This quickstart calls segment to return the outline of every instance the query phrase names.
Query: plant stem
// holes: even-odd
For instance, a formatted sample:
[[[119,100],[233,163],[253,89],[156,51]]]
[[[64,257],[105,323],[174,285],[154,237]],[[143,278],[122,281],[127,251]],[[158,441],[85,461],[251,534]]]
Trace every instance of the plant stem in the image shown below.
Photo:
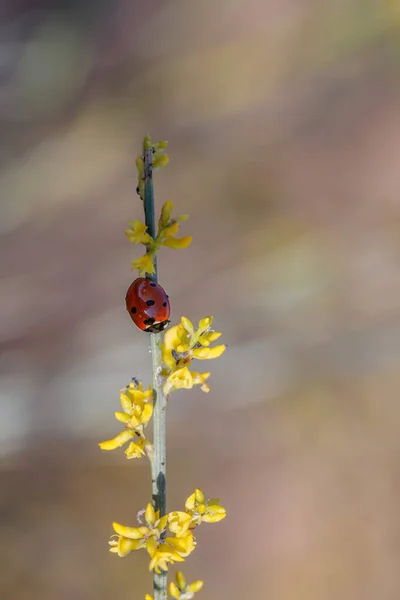
[[[152,493],[154,510],[160,510],[160,517],[166,513],[166,399],[163,393],[162,384],[159,372],[161,368],[162,358],[160,333],[150,333],[150,347],[152,362],[153,389],[155,394],[153,417],[153,458],[151,462],[152,476]],[[148,232],[153,239],[155,238],[154,197],[152,171],[152,148],[145,150],[145,193],[144,202],[145,222]],[[154,572],[154,600],[167,600],[167,572],[162,572],[158,575]],[[157,283],[157,266],[155,258],[155,275],[145,274]]]

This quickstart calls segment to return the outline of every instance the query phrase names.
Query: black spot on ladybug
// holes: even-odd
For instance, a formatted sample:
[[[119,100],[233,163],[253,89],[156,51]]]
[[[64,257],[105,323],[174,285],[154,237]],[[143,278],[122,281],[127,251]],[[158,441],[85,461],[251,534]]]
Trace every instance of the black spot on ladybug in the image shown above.
[[[137,309],[136,307],[132,307],[131,309],[131,313],[134,314],[136,314],[137,310]]]
[[[163,307],[166,307],[167,306],[167,302],[165,302],[167,301],[163,302]]]
[[[153,300],[147,300],[146,303],[148,307],[149,305],[149,307],[154,305],[155,303],[155,301]]]
[[[156,287],[156,283],[155,282],[151,282],[150,285],[152,287]]]
[[[143,321],[145,325],[150,325],[154,324],[155,320],[153,317],[151,317]]]

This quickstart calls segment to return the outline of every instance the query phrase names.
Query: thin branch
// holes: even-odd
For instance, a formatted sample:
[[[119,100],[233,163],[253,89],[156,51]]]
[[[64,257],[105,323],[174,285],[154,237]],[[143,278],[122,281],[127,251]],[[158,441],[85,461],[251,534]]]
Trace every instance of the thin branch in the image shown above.
[[[150,346],[152,362],[153,386],[155,398],[154,402],[153,423],[153,457],[151,461],[152,475],[152,492],[154,509],[160,511],[160,517],[166,513],[166,399],[163,393],[162,384],[160,376],[162,358],[160,333],[150,333]],[[154,199],[152,169],[152,148],[145,150],[145,195],[144,200],[145,222],[149,234],[155,240]],[[154,600],[167,600],[167,572],[161,572],[160,576],[154,573]],[[157,265],[155,261],[155,275],[145,274],[157,283]]]

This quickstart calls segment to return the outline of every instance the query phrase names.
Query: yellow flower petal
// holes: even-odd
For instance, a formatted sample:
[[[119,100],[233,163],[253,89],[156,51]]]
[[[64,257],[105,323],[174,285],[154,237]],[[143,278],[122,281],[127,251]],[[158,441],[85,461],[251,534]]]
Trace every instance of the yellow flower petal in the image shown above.
[[[157,573],[161,570],[168,570],[168,563],[183,562],[184,560],[177,551],[176,551],[170,546],[166,544],[162,544],[154,549],[154,544],[149,543],[153,541],[150,539],[148,542],[146,547],[149,552],[151,559],[149,566],[150,571],[154,569]]]
[[[137,540],[141,539],[148,534],[149,530],[146,526],[137,527],[133,527],[125,526],[114,521],[112,525],[114,530],[118,535],[122,536],[131,540]]]
[[[181,319],[181,323],[182,325],[189,335],[193,335],[194,333],[194,327],[192,323],[189,319],[184,316],[182,316]]]
[[[189,218],[189,214],[181,214],[176,217],[176,219],[182,222],[184,222]]]
[[[168,589],[169,595],[177,600],[179,600],[181,593],[180,595],[180,591],[176,584],[173,582],[172,581],[169,585]]]
[[[141,458],[145,453],[144,448],[146,440],[145,441],[142,437],[136,442],[131,442],[125,452],[127,459]]]
[[[189,511],[193,511],[195,507],[196,501],[196,496],[195,492],[189,496],[186,500],[185,505],[186,510]]]
[[[195,495],[196,502],[200,503],[204,503],[205,499],[204,494],[200,488],[196,488],[194,493]]]
[[[166,514],[157,521],[159,522],[156,522],[156,527],[159,533],[160,534],[164,532],[166,528],[168,520],[169,515],[167,514]]]
[[[182,571],[178,570],[176,574],[176,580],[180,590],[184,590],[186,586],[186,581]]]
[[[130,419],[130,416],[127,414],[122,412],[118,412],[118,411],[114,413],[115,418],[119,421],[123,423],[127,423]]]
[[[163,245],[170,248],[177,249],[183,249],[189,246],[192,240],[192,236],[186,236],[182,238],[169,238],[163,241],[162,244]]]
[[[124,444],[136,434],[132,431],[128,430],[125,430],[120,433],[114,438],[104,442],[98,444],[102,450],[112,450],[120,447]]]
[[[169,160],[169,158],[166,154],[162,154],[158,156],[153,160],[152,165],[153,169],[159,169],[164,167],[168,164]]]
[[[144,162],[142,156],[138,156],[135,161],[139,174],[142,174],[144,171]]]
[[[155,513],[154,508],[151,503],[148,503],[146,507],[145,514],[145,518],[146,522],[150,525],[153,525],[155,521]]]
[[[155,272],[154,264],[153,259],[149,254],[145,254],[145,255],[139,258],[132,261],[131,266],[132,270],[138,270],[140,276],[145,276],[147,272],[149,274],[154,274]]]
[[[145,600],[153,600],[153,596],[152,596],[148,594],[145,595]]]
[[[210,348],[196,348],[193,352],[193,357],[202,360],[212,359],[217,358],[222,355],[226,348],[224,344]]]
[[[204,333],[211,325],[213,321],[213,317],[212,316],[208,316],[203,318],[199,321],[198,330],[198,334],[200,335]]]
[[[169,200],[163,204],[161,211],[161,218],[163,222],[163,223],[167,223],[170,221],[172,214],[173,208],[173,204],[171,200]]]
[[[141,423],[140,418],[138,418],[135,414],[130,417],[129,426],[134,429],[138,427],[139,427]]]
[[[138,406],[142,407],[144,405],[145,399],[145,395],[146,393],[140,390],[136,389],[127,389],[126,394],[131,403],[131,406]]]
[[[205,334],[204,337],[210,342],[216,341],[222,334],[221,332],[212,331]]]
[[[147,149],[152,147],[151,135],[147,134],[144,136],[143,147],[144,151]]]
[[[151,418],[151,417],[153,413],[153,408],[152,404],[148,403],[146,403],[143,409],[141,417],[141,421],[143,424],[147,424]]]
[[[145,187],[145,183],[141,176],[139,176],[138,184],[139,194],[140,198],[143,199],[144,197]]]
[[[205,381],[209,378],[211,372],[201,373],[191,371],[194,386],[199,384],[203,386]]]
[[[128,539],[123,537],[119,537],[118,544],[117,548],[116,549],[117,552],[119,557],[123,558],[127,556],[132,550],[134,550],[138,549],[138,546],[137,541]],[[112,549],[110,549],[110,551],[115,551]]]
[[[193,381],[191,373],[187,367],[183,367],[178,369],[169,375],[164,386],[164,392],[167,396],[171,391],[181,389],[191,389],[193,386]]]
[[[226,509],[221,506],[217,505],[207,506],[207,511],[202,517],[202,521],[206,522],[207,523],[214,523],[219,521],[225,518],[226,516]]]
[[[154,144],[154,148],[159,149],[165,149],[167,147],[168,143],[168,141],[160,141]]]
[[[124,412],[131,416],[132,412],[132,401],[129,394],[130,390],[128,390],[128,394],[123,391],[121,391],[120,396],[120,402]]]
[[[173,547],[182,557],[186,557],[195,549],[196,543],[193,535],[189,530],[184,536],[171,538],[172,537],[167,537],[165,541]]]
[[[165,237],[170,238],[176,236],[179,230],[179,223],[176,221],[171,225],[162,230]]]
[[[169,513],[169,519],[168,519],[170,531],[178,537],[185,535],[189,528],[191,521],[191,515],[185,512],[179,511],[176,511]]]
[[[187,586],[186,591],[189,593],[195,593],[201,590],[204,584],[205,583],[201,580],[198,580],[192,583]]]
[[[153,241],[151,236],[147,232],[147,226],[142,222],[138,220],[134,220],[128,223],[131,229],[126,230],[125,233],[129,240],[135,244],[141,243],[144,244],[148,244]]]

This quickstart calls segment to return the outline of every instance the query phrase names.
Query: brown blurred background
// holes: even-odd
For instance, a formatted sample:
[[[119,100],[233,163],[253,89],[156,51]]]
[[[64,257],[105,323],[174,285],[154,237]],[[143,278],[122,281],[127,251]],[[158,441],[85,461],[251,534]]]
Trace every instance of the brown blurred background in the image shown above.
[[[124,306],[125,291],[134,277],[129,264],[141,251],[128,244],[123,232],[129,219],[142,218],[134,164],[144,133],[170,141],[170,167],[156,175],[157,203],[172,199],[178,212],[191,213],[183,232],[195,236],[188,251],[163,250],[159,277],[171,297],[174,322],[183,314],[194,320],[211,313],[230,348],[220,360],[199,367],[211,368],[211,394],[178,392],[170,401],[168,431],[168,508],[178,510],[196,485],[210,497],[220,495],[230,514],[222,524],[200,528],[197,549],[184,565],[188,580],[203,578],[206,586],[197,598],[265,598],[269,600],[396,600],[400,597],[399,359],[400,355],[400,176],[400,3],[396,0],[234,0],[230,2],[171,0],[68,0],[10,0],[0,5],[0,29],[0,275],[0,461],[0,597],[19,600],[141,600],[152,589],[145,556],[138,553],[122,561],[107,552],[112,520],[134,525],[137,511],[150,499],[150,483],[147,462],[126,461],[122,452],[102,453],[96,443],[117,434],[118,391],[134,376],[149,381],[148,339],[132,325]]]

